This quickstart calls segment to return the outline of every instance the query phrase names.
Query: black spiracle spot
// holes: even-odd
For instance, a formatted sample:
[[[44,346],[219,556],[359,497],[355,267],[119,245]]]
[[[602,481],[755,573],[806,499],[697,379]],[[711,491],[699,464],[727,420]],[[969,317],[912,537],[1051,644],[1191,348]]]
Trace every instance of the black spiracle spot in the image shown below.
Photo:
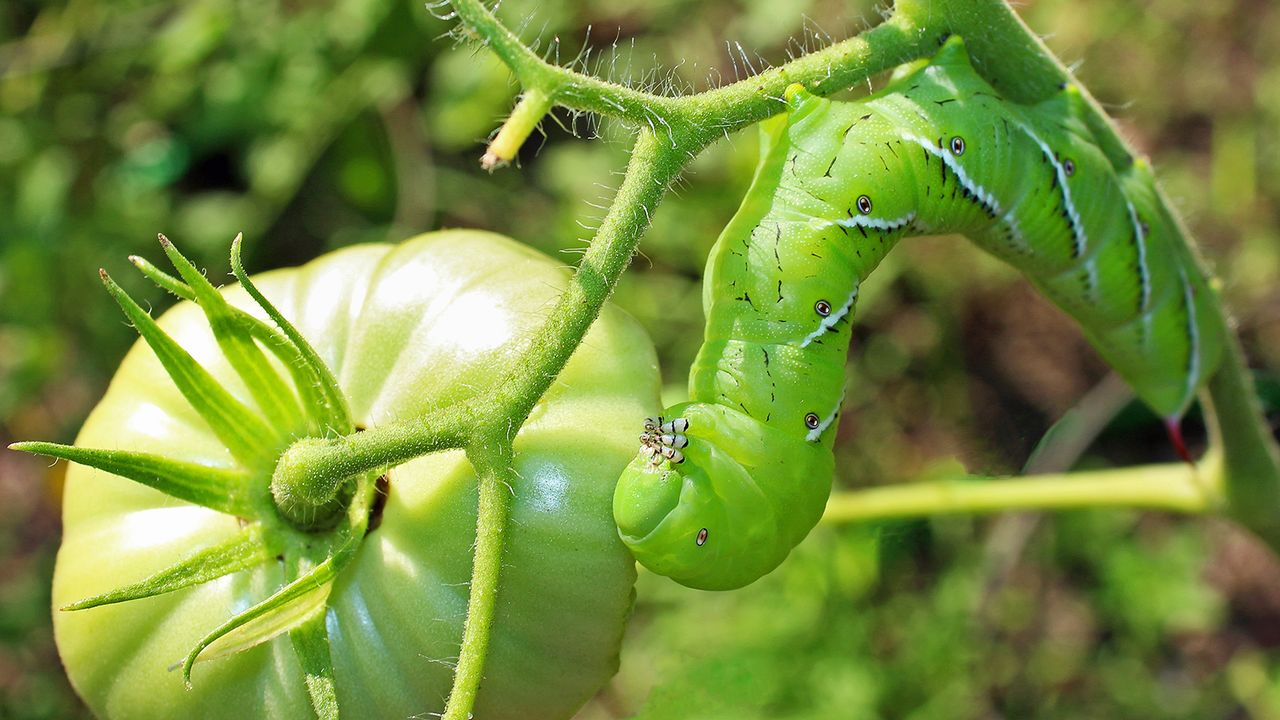
[[[861,214],[866,215],[871,213],[872,209],[872,202],[868,195],[860,195],[857,199],[856,204],[857,208]]]
[[[708,532],[707,528],[701,528],[697,534],[695,540],[697,546],[701,547],[706,543],[708,536]]]
[[[956,156],[962,156],[966,148],[965,140],[960,136],[953,136],[950,141],[950,148],[952,153]]]
[[[828,317],[832,311],[832,307],[828,301],[824,300],[820,300],[815,303],[814,308],[817,314],[822,317]]]
[[[1074,175],[1076,168],[1074,161],[1069,158],[1063,160],[1062,165],[1063,170],[1066,176],[1070,177]]]
[[[805,415],[804,421],[806,426],[811,430],[819,427],[821,421],[818,415],[812,412]]]

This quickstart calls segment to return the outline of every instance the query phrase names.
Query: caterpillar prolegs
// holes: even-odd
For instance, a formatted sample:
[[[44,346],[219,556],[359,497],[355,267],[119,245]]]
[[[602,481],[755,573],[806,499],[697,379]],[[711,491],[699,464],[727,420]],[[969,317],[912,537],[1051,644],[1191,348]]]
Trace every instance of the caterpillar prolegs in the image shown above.
[[[704,291],[705,339],[690,374],[690,402],[670,408],[645,431],[641,452],[619,478],[613,507],[622,537],[643,565],[693,588],[728,589],[748,584],[776,567],[820,519],[834,472],[831,448],[843,391],[844,368],[859,285],[901,237],[959,233],[1018,268],[1052,301],[1077,320],[1088,339],[1152,409],[1175,423],[1219,360],[1224,330],[1208,307],[1210,288],[1174,218],[1159,199],[1148,164],[1137,158],[1125,168],[1113,168],[1087,129],[1084,100],[1072,85],[1034,107],[1007,102],[973,70],[961,40],[951,37],[932,60],[906,71],[882,91],[860,102],[825,101],[794,85],[787,92],[787,112],[764,123],[762,156],[750,190],[710,254]]]

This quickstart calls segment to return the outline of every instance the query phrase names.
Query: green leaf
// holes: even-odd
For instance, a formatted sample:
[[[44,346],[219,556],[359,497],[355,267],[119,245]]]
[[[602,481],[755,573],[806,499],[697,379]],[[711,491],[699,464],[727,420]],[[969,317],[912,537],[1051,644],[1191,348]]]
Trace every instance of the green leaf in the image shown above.
[[[84,448],[45,442],[20,442],[9,445],[10,449],[71,461],[121,476],[160,491],[172,497],[221,512],[246,518],[256,517],[270,501],[269,494],[251,484],[252,476],[244,470],[212,467],[173,459],[165,456],[141,452]]]
[[[234,456],[247,466],[273,465],[280,438],[279,434],[227,391],[170,336],[102,270],[100,274],[104,284],[142,337],[150,346],[178,388]]]
[[[242,235],[237,235],[232,244],[231,253],[231,263],[233,271],[243,287],[293,343],[302,355],[306,366],[313,374],[315,384],[323,395],[328,427],[338,434],[343,435],[351,433],[354,427],[346,400],[331,371],[306,339],[265,297],[252,282],[243,268],[241,256]]]
[[[290,631],[291,642],[304,672],[306,686],[314,709],[319,720],[336,720],[339,716],[333,667],[325,620],[328,607],[322,606],[316,610],[305,620]]]
[[[198,551],[169,568],[156,573],[139,582],[67,605],[61,610],[74,611],[154,596],[205,583],[226,575],[262,564],[274,557],[275,553],[270,550],[264,540],[261,524],[253,523],[222,543]]]
[[[169,258],[194,293],[196,301],[205,313],[215,337],[225,356],[242,379],[270,424],[279,429],[301,428],[302,416],[294,394],[289,387],[280,377],[263,352],[235,319],[233,310],[222,295],[209,281],[162,233],[158,239]]]

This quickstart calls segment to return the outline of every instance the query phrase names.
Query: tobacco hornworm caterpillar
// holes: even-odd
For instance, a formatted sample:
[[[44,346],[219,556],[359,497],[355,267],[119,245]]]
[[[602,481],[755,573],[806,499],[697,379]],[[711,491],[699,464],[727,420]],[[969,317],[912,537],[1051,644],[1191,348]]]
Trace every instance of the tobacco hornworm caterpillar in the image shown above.
[[[690,373],[691,402],[670,408],[646,428],[641,452],[620,477],[613,505],[621,536],[644,566],[694,588],[727,589],[746,585],[776,567],[819,519],[830,489],[833,470],[832,442],[842,396],[850,323],[860,284],[899,239],[915,235],[959,233],[1023,271],[1051,300],[1078,321],[1088,339],[1151,407],[1175,424],[1218,361],[1224,330],[1205,307],[1212,292],[1179,227],[1161,201],[1145,160],[1113,168],[1086,127],[1084,100],[1073,85],[1034,107],[1007,102],[972,69],[960,38],[950,38],[931,61],[907,70],[885,90],[861,102],[829,102],[794,86],[787,91],[787,113],[764,123],[763,154],[748,194],[711,252],[704,289],[705,341]]]

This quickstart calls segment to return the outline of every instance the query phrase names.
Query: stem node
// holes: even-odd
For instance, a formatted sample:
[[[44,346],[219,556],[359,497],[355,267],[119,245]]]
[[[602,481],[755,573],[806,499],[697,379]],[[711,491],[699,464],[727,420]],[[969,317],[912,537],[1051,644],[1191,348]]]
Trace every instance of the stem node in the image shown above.
[[[340,467],[325,460],[332,453],[331,441],[315,438],[307,438],[296,442],[281,455],[272,477],[271,490],[274,502],[282,517],[300,529],[310,531],[331,528],[341,517],[349,497],[341,491],[351,486],[350,477]]]

